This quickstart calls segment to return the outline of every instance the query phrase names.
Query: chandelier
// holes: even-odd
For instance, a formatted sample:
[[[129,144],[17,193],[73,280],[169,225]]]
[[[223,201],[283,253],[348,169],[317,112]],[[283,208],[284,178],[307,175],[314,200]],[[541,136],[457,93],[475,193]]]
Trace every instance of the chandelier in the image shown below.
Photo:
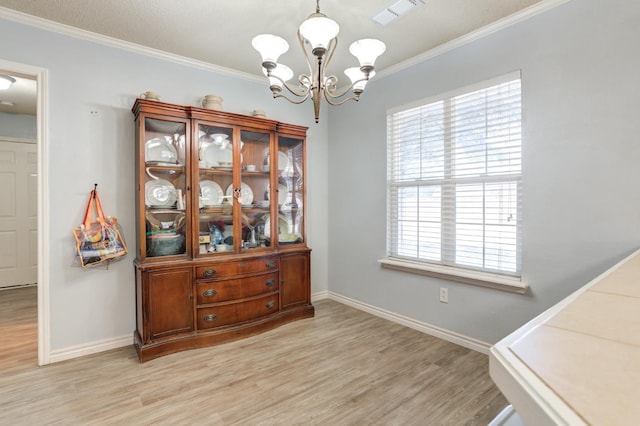
[[[349,51],[359,60],[360,66],[349,68],[344,71],[352,84],[341,89],[338,88],[338,78],[334,75],[326,75],[326,71],[337,45],[339,26],[336,22],[320,12],[319,0],[316,0],[316,12],[310,15],[298,28],[297,35],[308,66],[308,73],[299,75],[297,84],[292,85],[286,82],[293,77],[293,71],[287,66],[277,62],[278,57],[290,49],[287,41],[278,36],[270,34],[262,34],[253,38],[252,45],[261,55],[263,72],[269,79],[270,88],[274,98],[282,97],[294,104],[299,104],[311,98],[314,104],[315,122],[319,122],[320,105],[322,97],[331,105],[341,105],[350,100],[358,101],[369,79],[375,75],[374,64],[376,58],[384,52],[386,47],[383,42],[373,39],[362,39],[351,44]],[[283,91],[283,87],[293,98],[288,97]],[[351,92],[352,96],[346,96]]]

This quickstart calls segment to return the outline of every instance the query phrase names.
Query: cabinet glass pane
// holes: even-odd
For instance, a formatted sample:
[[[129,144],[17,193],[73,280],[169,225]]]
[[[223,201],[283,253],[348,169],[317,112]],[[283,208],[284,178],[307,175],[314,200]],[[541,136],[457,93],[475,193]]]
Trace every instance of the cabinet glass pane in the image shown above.
[[[280,136],[278,140],[278,147],[277,158],[270,162],[277,164],[278,187],[278,221],[277,228],[279,245],[283,245],[300,243],[304,242],[303,204],[304,198],[304,149],[303,140],[299,139]]]
[[[199,254],[214,253],[233,253],[233,237],[234,233],[232,204],[233,194],[233,130],[229,128],[200,124],[198,128],[197,158],[198,162],[198,181],[193,183],[198,186],[198,212]]]
[[[268,162],[271,141],[269,133],[261,133],[242,130],[241,139],[243,143],[242,152],[241,187],[241,235],[242,239],[241,246],[241,251],[256,250],[271,246],[271,241],[268,237],[269,232],[264,230],[269,217],[271,200],[270,191],[270,170]]]
[[[143,182],[144,186],[146,237],[146,255],[151,257],[160,256],[178,255],[186,253],[186,207],[184,198],[186,181],[186,172],[185,168],[186,150],[185,144],[186,132],[186,122],[181,122],[146,118],[144,122],[145,126],[145,142],[143,155],[145,165]]]

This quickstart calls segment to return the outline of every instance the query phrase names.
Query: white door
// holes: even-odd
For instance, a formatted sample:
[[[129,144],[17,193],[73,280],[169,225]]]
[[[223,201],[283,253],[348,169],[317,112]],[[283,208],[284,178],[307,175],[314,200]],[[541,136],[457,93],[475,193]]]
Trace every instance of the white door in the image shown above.
[[[2,140],[0,138],[0,287],[4,287],[36,283],[37,279],[37,163],[36,144]]]

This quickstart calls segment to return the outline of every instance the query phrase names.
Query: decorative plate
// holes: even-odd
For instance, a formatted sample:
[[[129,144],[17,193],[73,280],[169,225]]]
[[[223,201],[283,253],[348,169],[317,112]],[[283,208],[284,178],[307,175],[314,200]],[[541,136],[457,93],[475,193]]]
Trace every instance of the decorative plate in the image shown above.
[[[162,179],[157,179],[146,182],[145,187],[145,201],[147,206],[152,207],[172,207],[177,199],[176,188],[169,182]]]
[[[278,155],[278,171],[281,172],[285,170],[289,165],[289,160],[287,154],[279,150]]]
[[[288,236],[292,235],[293,229],[293,223],[290,218],[283,215],[278,215],[278,226],[279,240],[282,241],[289,239]],[[262,217],[265,217],[265,237],[270,237],[270,232],[271,228],[270,221],[270,214],[266,214]]]
[[[281,206],[285,204],[290,196],[287,185],[281,183],[281,184],[278,185],[278,204]],[[270,184],[268,184],[267,187],[267,191],[271,190],[270,189]]]
[[[205,207],[220,206],[223,200],[223,192],[220,186],[216,182],[207,180],[204,180],[199,182],[200,190],[200,195],[202,202]]]
[[[222,149],[221,150],[221,145],[216,145],[213,143],[202,143],[200,151],[200,160],[205,162],[210,167],[231,167],[233,160],[233,153],[231,143]]]
[[[146,162],[162,163],[174,165],[178,163],[178,158],[176,150],[172,143],[170,137],[164,138],[155,138],[150,140],[145,143],[145,158]]]

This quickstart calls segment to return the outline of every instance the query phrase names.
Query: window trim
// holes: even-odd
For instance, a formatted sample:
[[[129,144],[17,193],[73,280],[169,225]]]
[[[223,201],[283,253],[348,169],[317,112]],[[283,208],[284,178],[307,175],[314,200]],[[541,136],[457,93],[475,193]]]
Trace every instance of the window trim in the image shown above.
[[[491,288],[504,291],[521,294],[527,293],[530,285],[519,277],[495,274],[473,270],[407,260],[393,257],[387,257],[378,260],[382,268],[422,275]]]
[[[529,290],[529,284],[522,280],[522,248],[518,246],[518,255],[517,260],[519,273],[516,277],[507,273],[503,274],[432,263],[392,256],[388,256],[378,260],[382,268],[418,274],[496,289],[525,295]],[[503,75],[413,102],[388,109],[387,115],[393,114],[432,103],[452,98],[516,79],[522,80],[521,70],[516,70]],[[518,185],[522,185],[522,172],[519,173]],[[517,230],[520,235],[522,231],[521,224]]]

